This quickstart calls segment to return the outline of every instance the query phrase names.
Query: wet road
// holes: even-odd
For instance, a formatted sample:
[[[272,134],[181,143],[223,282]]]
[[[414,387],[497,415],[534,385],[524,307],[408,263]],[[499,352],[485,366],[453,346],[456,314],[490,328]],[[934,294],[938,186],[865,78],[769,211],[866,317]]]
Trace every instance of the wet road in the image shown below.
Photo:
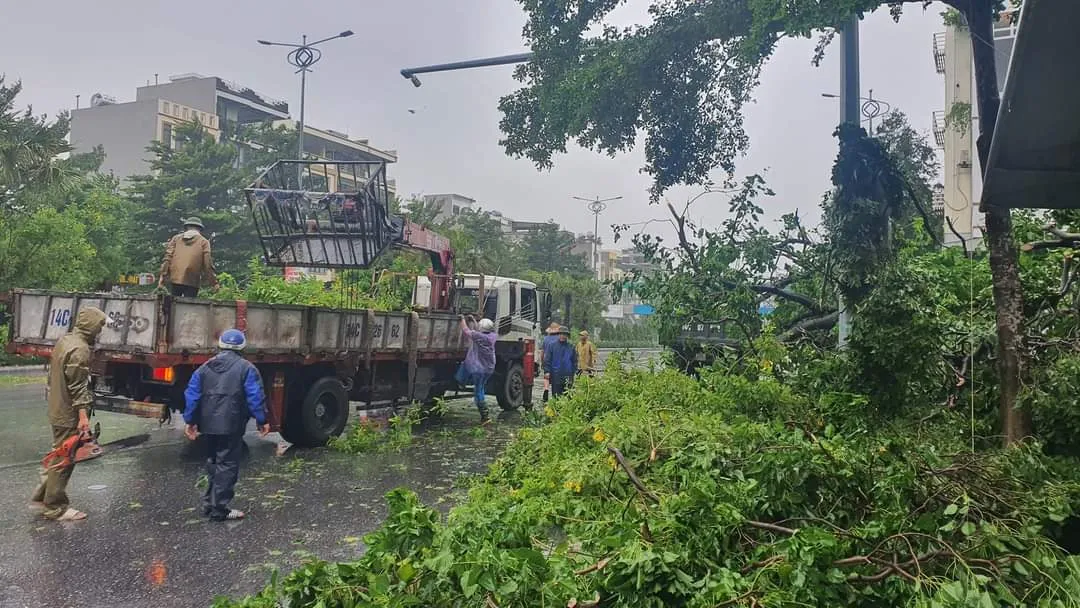
[[[453,401],[448,414],[418,426],[415,441],[401,452],[349,455],[327,450],[292,450],[281,457],[275,454],[277,435],[262,439],[250,432],[245,440],[250,449],[242,468],[234,506],[249,513],[246,521],[225,524],[206,522],[196,514],[200,491],[195,485],[202,471],[201,446],[186,441],[179,426],[159,428],[156,421],[99,412],[105,456],[77,465],[68,489],[73,506],[89,513],[88,521],[67,523],[46,522],[29,508],[28,499],[37,482],[38,462],[50,440],[43,403],[44,384],[0,387],[0,535],[0,608],[110,606],[115,608],[208,606],[216,594],[244,594],[261,589],[272,569],[289,569],[311,555],[326,559],[349,559],[362,551],[361,537],[378,525],[385,515],[384,493],[404,485],[418,492],[425,503],[447,507],[465,494],[457,482],[465,475],[483,473],[521,423],[518,413],[502,413],[490,430],[476,430],[476,412],[467,401]]]

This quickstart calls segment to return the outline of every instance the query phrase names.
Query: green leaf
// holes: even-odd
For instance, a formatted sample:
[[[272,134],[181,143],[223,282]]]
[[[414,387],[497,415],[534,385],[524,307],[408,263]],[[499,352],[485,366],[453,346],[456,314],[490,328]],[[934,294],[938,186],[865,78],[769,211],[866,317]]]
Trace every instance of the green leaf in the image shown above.
[[[463,593],[466,598],[470,598],[475,595],[479,585],[476,582],[476,572],[472,569],[467,569],[461,576],[460,581],[460,585]]]

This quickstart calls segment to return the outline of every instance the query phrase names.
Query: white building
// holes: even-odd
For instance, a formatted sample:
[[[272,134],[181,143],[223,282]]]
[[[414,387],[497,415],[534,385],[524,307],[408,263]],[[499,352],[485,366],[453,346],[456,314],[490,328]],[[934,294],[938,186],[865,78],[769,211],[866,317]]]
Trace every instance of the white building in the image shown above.
[[[122,178],[150,173],[150,154],[146,149],[154,140],[173,145],[176,128],[183,123],[199,122],[214,139],[226,138],[241,125],[259,123],[294,126],[287,103],[264,95],[248,87],[218,77],[195,74],[171,76],[169,81],[136,88],[135,101],[119,102],[106,95],[94,94],[90,106],[72,110],[70,142],[75,153],[88,152],[101,145],[107,154],[101,170]],[[397,151],[376,149],[365,139],[351,139],[343,133],[304,125],[304,153],[310,157],[327,160],[397,162]],[[292,151],[287,156],[292,159],[297,153]],[[246,149],[240,147],[241,160]]]
[[[933,126],[936,143],[944,150],[943,175],[943,189],[940,201],[944,217],[964,239],[978,239],[981,235],[980,217],[977,204],[981,195],[981,172],[975,142],[978,132],[977,120],[978,110],[974,92],[974,68],[972,54],[972,39],[968,28],[958,25],[953,25],[933,36],[933,53],[937,72],[945,76],[945,109],[934,113]],[[1003,11],[993,30],[999,92],[1003,89],[1020,16],[1019,8]],[[945,243],[954,245],[960,242],[946,224],[944,235]]]
[[[476,209],[476,200],[459,194],[452,193],[438,194],[422,195],[422,201],[426,204],[437,206],[438,210],[437,220],[441,221],[445,221],[454,217],[467,210],[471,211]]]

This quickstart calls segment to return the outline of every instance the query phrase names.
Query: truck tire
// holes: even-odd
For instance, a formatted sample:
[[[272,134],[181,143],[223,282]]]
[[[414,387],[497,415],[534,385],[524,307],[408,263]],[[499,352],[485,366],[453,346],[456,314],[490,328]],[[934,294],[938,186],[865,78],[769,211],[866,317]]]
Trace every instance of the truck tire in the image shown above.
[[[520,364],[514,363],[509,366],[504,374],[494,376],[495,384],[495,393],[498,404],[504,411],[510,411],[520,408],[524,403],[524,376],[523,369]]]
[[[317,447],[325,445],[330,438],[340,435],[344,429],[348,419],[349,399],[343,383],[335,377],[324,377],[313,383],[307,392],[302,402],[291,405],[286,425],[290,429],[283,435],[300,447]]]

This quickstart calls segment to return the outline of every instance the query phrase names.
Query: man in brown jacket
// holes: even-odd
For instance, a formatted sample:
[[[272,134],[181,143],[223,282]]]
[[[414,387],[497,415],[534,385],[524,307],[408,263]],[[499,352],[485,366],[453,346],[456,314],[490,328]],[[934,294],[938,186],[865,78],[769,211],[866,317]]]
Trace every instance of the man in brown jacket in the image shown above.
[[[160,270],[159,287],[163,287],[166,281],[170,283],[170,291],[173,296],[186,297],[197,297],[204,276],[212,288],[218,285],[213,265],[210,242],[200,233],[205,228],[198,217],[183,219],[184,231],[171,238],[167,245],[164,259]]]
[[[79,311],[73,329],[57,342],[53,349],[50,361],[47,393],[48,415],[54,440],[53,447],[59,447],[65,440],[79,433],[90,434],[89,410],[93,402],[89,384],[91,347],[106,323],[106,316],[99,308],[87,307]],[[63,521],[85,520],[86,514],[69,507],[66,488],[74,467],[73,461],[65,466],[51,468],[43,473],[42,482],[34,493],[31,501],[44,506],[43,516],[48,519]]]

